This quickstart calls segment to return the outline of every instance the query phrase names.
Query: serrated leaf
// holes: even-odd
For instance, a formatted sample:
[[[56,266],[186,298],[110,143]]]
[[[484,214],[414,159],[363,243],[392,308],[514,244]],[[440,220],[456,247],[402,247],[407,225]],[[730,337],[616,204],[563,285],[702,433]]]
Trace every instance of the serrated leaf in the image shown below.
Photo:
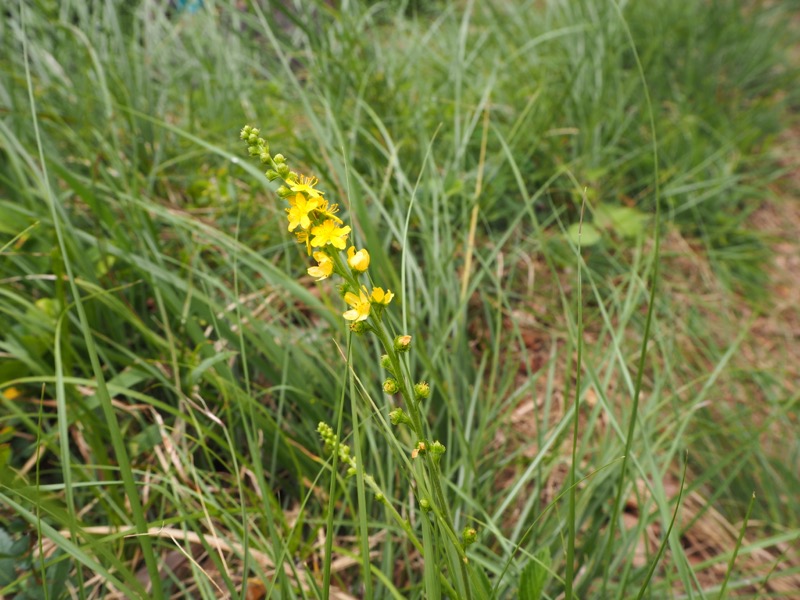
[[[543,548],[536,553],[534,559],[530,560],[523,570],[520,577],[519,594],[519,600],[540,600],[549,577],[550,571],[551,560],[548,548]]]

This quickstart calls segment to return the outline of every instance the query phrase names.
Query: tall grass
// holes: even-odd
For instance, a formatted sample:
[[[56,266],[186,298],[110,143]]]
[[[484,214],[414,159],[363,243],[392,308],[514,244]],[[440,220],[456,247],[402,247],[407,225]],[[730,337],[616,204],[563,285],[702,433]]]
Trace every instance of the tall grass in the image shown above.
[[[245,597],[244,581],[276,598],[319,598],[326,569],[333,597],[418,598],[425,589],[419,551],[374,498],[347,481],[330,489],[331,462],[322,452],[315,427],[340,415],[365,468],[398,506],[409,506],[407,451],[390,437],[379,375],[365,377],[381,353],[376,345],[352,343],[353,382],[343,378],[345,337],[337,291],[304,277],[306,263],[285,229],[270,183],[239,154],[236,136],[244,122],[258,123],[294,162],[305,164],[344,207],[390,289],[401,291],[402,326],[418,336],[413,369],[431,382],[428,421],[447,450],[442,462],[453,519],[480,530],[469,561],[486,572],[494,596],[511,599],[537,564],[545,599],[558,597],[569,584],[577,597],[717,597],[722,591],[761,598],[797,581],[798,503],[797,392],[783,371],[742,362],[739,351],[750,342],[749,322],[742,325],[737,289],[760,311],[767,249],[744,223],[779,171],[763,152],[795,102],[782,49],[789,36],[787,7],[657,0],[632,3],[590,2],[420,4],[300,2],[274,6],[217,1],[192,14],[155,3],[43,2],[6,6],[0,36],[5,61],[0,72],[0,382],[0,593],[26,598],[93,597]],[[655,257],[653,230],[688,241],[709,279],[681,266],[680,246],[666,247],[636,414],[631,413]],[[595,218],[602,207],[624,205],[647,217],[655,213],[653,135],[657,144],[663,219],[626,231]],[[583,198],[601,238],[577,259],[570,232]],[[698,557],[688,539],[705,522],[717,523],[718,551]],[[626,28],[630,30],[653,102],[653,132]],[[404,515],[417,533],[424,525],[412,507]],[[574,531],[572,565],[566,565],[569,529]],[[325,560],[325,536],[332,541],[333,562]],[[622,515],[610,525],[618,493]],[[679,482],[688,450],[686,486]],[[582,359],[574,362],[582,327]]]

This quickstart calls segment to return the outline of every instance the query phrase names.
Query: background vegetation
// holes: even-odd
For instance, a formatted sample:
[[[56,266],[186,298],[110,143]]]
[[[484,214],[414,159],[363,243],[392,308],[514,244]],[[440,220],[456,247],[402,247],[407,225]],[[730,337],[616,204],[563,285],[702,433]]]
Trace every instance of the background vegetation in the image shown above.
[[[772,284],[774,240],[764,235],[753,213],[775,205],[775,183],[785,170],[774,142],[797,108],[796,75],[789,56],[793,3],[682,0],[503,2],[235,2],[176,3],[36,1],[4,4],[0,35],[0,595],[12,598],[113,597],[319,597],[330,472],[316,430],[319,421],[336,422],[342,383],[343,305],[333,287],[306,277],[307,259],[286,232],[272,187],[242,153],[237,131],[249,122],[345,207],[375,266],[400,296],[403,322],[416,341],[415,368],[433,384],[427,414],[442,444],[452,512],[458,523],[480,530],[470,561],[484,568],[498,598],[516,598],[526,564],[549,564],[542,597],[555,598],[564,591],[567,528],[575,525],[576,596],[634,598],[656,567],[644,597],[791,597],[800,590],[800,442],[798,438],[798,314]],[[345,481],[336,500],[333,598],[364,595],[358,536],[369,535],[375,598],[421,597],[420,557],[370,496],[367,531],[358,526],[355,485]],[[354,347],[362,462],[397,506],[409,506],[404,447],[390,442],[375,345],[358,340]],[[581,369],[575,516],[567,504],[577,369]],[[649,293],[658,289],[638,404],[633,402]],[[576,258],[577,226],[584,197],[583,264]],[[625,472],[620,467],[632,419],[636,425]],[[579,322],[584,326],[582,361],[576,365]],[[617,497],[623,510],[613,528],[608,527]]]

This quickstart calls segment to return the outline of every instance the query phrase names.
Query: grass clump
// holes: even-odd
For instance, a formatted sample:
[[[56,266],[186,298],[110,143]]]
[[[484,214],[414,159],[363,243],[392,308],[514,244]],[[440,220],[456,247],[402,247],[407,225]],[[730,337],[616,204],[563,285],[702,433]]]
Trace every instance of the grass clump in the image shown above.
[[[795,102],[782,49],[790,33],[786,7],[656,0],[647,3],[561,2],[443,4],[435,16],[413,3],[299,3],[281,8],[214,1],[193,12],[141,3],[39,3],[8,6],[0,30],[0,192],[0,593],[19,598],[121,597],[538,597],[694,597],[779,595],[797,584],[798,476],[786,467],[797,452],[797,396],[789,367],[754,359],[765,305],[767,246],[748,220],[780,172],[766,151]],[[274,184],[233,143],[242,122],[256,123],[299,172],[314,173],[347,224],[354,252],[313,257],[295,243],[274,193],[288,181],[273,150],[265,149]],[[342,312],[373,325],[375,304],[360,298],[365,264],[380,289],[397,294],[381,322],[390,330],[350,343]],[[391,374],[404,395],[404,413],[391,413],[383,387]],[[413,334],[413,352],[392,361],[393,334]],[[423,413],[413,417],[411,385],[428,382]],[[320,205],[295,213],[295,231],[309,230]],[[420,442],[447,448],[437,461],[420,454]],[[337,273],[346,290],[313,280]],[[662,254],[653,253],[655,235],[663,235]],[[356,469],[355,478],[343,477],[342,462]]]

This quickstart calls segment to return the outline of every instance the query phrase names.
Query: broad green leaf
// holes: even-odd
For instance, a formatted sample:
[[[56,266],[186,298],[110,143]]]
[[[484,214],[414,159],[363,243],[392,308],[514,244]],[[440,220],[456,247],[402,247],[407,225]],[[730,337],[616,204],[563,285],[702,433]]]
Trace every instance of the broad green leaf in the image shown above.
[[[573,223],[567,230],[566,234],[570,241],[577,246],[586,247],[597,244],[601,239],[601,235],[597,228],[588,223]]]
[[[609,206],[599,205],[595,211],[594,216],[594,221],[601,229],[610,229],[622,237],[635,237],[639,235],[644,231],[648,216],[635,208],[623,206]]]

